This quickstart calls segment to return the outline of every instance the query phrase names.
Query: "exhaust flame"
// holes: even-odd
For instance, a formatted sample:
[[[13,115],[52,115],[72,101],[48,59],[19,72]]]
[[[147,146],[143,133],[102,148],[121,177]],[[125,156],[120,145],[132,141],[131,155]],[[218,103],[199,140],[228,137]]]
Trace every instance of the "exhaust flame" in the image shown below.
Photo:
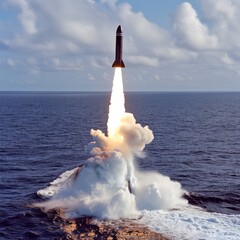
[[[122,69],[120,68],[115,68],[115,72],[113,82],[110,104],[109,109],[109,113],[107,126],[108,128],[108,134],[109,138],[114,139],[118,138],[121,136],[117,136],[118,129],[120,125],[121,121],[124,116],[125,112],[125,100],[123,90],[122,73]]]

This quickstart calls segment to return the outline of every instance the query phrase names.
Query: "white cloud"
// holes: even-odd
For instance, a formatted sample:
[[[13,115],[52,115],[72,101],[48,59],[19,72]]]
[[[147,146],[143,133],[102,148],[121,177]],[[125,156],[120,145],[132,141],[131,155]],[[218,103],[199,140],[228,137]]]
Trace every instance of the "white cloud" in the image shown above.
[[[224,53],[221,57],[221,61],[226,64],[234,64],[235,63],[233,59],[230,57],[229,56],[227,53]]]
[[[81,25],[76,21],[67,21],[62,23],[62,32],[67,35],[66,36],[76,40],[84,44],[89,45],[94,45],[96,42],[98,38],[98,34],[94,26],[87,23]]]
[[[139,66],[150,66],[154,67],[158,66],[158,59],[156,58],[151,58],[146,56],[142,56],[138,55],[140,56],[129,56],[128,58],[128,62],[131,63],[132,63]]]
[[[201,1],[205,17],[208,21],[211,26],[212,30],[216,36],[218,36],[222,49],[229,50],[240,48],[240,30],[239,26],[240,18],[240,0],[220,0],[216,1],[212,0],[205,0]]]
[[[240,84],[236,84],[239,78],[240,48],[240,29],[238,25],[240,21],[240,0],[201,0],[203,10],[201,18],[190,3],[185,2],[178,7],[173,18],[173,29],[164,29],[159,25],[148,20],[143,13],[134,11],[131,5],[126,3],[121,3],[115,0],[53,0],[49,1],[37,0],[5,0],[8,4],[3,6],[13,15],[18,14],[12,20],[11,29],[5,21],[1,21],[0,36],[0,51],[4,59],[10,59],[14,62],[5,60],[0,62],[0,66],[11,69],[11,73],[17,71],[23,74],[34,73],[40,78],[43,72],[45,77],[60,79],[64,82],[70,83],[66,78],[81,79],[78,86],[81,91],[81,82],[87,81],[89,90],[110,89],[112,77],[111,65],[114,59],[116,27],[121,23],[123,30],[123,60],[128,68],[125,70],[128,74],[125,84],[127,89],[134,90],[181,90],[204,90],[204,86],[208,89],[226,87],[225,80],[232,81],[235,85],[234,89],[240,88]],[[136,74],[137,67],[141,68]]]
[[[54,69],[64,71],[78,71],[82,70],[83,66],[81,59],[63,59],[56,58],[52,59],[52,64],[50,63],[49,65],[49,61],[47,64],[51,67],[52,65]]]
[[[216,22],[220,22],[221,25],[223,20],[225,22],[227,21],[231,21],[235,19],[237,12],[236,6],[240,4],[238,0],[202,0],[201,3],[204,10],[208,19],[216,20]]]
[[[157,44],[165,43],[164,46],[168,40],[168,33],[162,29],[157,25],[147,20],[143,14],[143,13],[140,12],[134,13],[130,4],[125,3],[119,6],[119,16],[126,27],[138,37],[140,41],[143,41],[150,44],[154,44],[159,43]]]
[[[186,2],[184,2],[178,7],[174,20],[174,30],[177,36],[177,40],[182,44],[187,47],[190,47],[197,50],[213,49],[217,48],[218,44],[218,42],[217,37],[210,34],[207,26],[201,23],[201,22],[198,17],[197,12],[193,8],[190,3]]]
[[[130,55],[147,55],[148,58],[153,58],[157,56],[163,56],[156,50],[160,48],[162,52],[166,52],[169,47],[173,41],[171,38],[169,33],[156,24],[151,22],[144,16],[142,12],[134,12],[130,4],[125,3],[118,6],[118,10],[116,11],[119,15],[120,20],[125,28],[123,28],[124,34],[125,48]],[[138,64],[139,60],[135,63]]]
[[[21,12],[19,13],[18,17],[23,27],[24,31],[28,34],[33,34],[37,32],[36,24],[35,23],[36,19],[35,15],[33,11],[29,5],[27,0],[9,0],[9,4],[11,4],[20,8]]]
[[[114,32],[113,25],[109,20],[108,14],[103,12],[103,7],[97,4],[84,0],[72,0],[68,1],[62,0],[52,0],[47,2],[38,0],[7,0],[9,9],[13,8],[17,8],[19,13],[17,17],[20,21],[20,25],[16,22],[15,26],[10,31],[11,38],[9,43],[10,47],[21,51],[35,51],[36,54],[57,55],[84,53],[103,51],[105,45],[114,45],[114,43],[109,41],[109,35]],[[6,42],[6,39],[0,39],[0,43]],[[100,25],[104,27],[100,30]]]
[[[63,56],[67,54],[79,54],[80,58],[99,66],[105,66],[112,62],[115,46],[115,31],[119,21],[123,23],[124,37],[124,53],[130,53],[130,55],[140,56],[135,63],[133,57],[130,57],[130,63],[134,64],[144,63],[147,65],[157,65],[157,61],[156,57],[166,55],[164,49],[166,50],[171,41],[169,34],[164,30],[155,24],[147,20],[142,13],[135,13],[129,4],[120,4],[116,5],[116,1],[107,1],[95,2],[83,0],[73,0],[69,1],[61,0],[53,0],[47,3],[39,0],[30,1],[24,0],[8,0],[12,3],[14,2],[22,11],[31,10],[35,13],[32,23],[38,22],[38,30],[34,38],[30,37],[26,34],[16,34],[14,39],[11,42],[11,47],[17,48],[21,51],[35,51],[35,54],[50,56]],[[99,59],[99,56],[105,56],[105,60],[93,60],[91,55]],[[162,53],[155,51],[160,45]],[[59,10],[55,10],[57,4]],[[111,60],[108,58],[111,54]]]

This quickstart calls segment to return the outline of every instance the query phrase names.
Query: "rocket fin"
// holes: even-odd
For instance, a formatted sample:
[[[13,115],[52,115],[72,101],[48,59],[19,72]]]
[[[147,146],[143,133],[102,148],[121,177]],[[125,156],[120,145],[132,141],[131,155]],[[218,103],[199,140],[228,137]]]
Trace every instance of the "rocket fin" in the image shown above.
[[[124,64],[123,60],[117,61],[116,59],[112,65],[113,68],[119,67],[120,68],[125,68],[125,64]]]

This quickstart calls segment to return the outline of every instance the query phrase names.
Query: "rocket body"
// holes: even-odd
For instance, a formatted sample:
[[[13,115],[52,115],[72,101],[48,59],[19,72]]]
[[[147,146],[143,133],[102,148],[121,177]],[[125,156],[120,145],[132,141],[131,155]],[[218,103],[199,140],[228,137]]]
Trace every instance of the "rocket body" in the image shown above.
[[[125,68],[125,65],[122,59],[122,33],[121,26],[119,25],[116,32],[116,43],[115,56],[115,60],[113,64],[112,65],[113,68],[119,67],[120,68]]]

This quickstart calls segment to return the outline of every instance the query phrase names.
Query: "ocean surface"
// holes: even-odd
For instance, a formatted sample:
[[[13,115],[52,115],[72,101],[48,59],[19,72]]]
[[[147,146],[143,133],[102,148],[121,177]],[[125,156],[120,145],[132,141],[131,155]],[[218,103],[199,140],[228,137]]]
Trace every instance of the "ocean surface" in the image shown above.
[[[40,200],[36,193],[40,189],[46,186],[61,174],[83,163],[89,156],[84,150],[84,146],[92,140],[89,133],[91,129],[100,129],[106,133],[106,126],[110,96],[110,93],[87,92],[62,93],[10,92],[0,92],[0,235],[0,239],[67,239],[67,235],[60,227],[61,221],[54,212],[45,213],[38,209],[32,208],[31,204]],[[153,131],[155,137],[152,143],[145,148],[146,159],[135,159],[139,169],[153,170],[168,176],[172,179],[179,182],[188,193],[186,197],[192,205],[200,207],[206,212],[207,219],[214,219],[215,213],[222,217],[223,225],[230,221],[233,226],[240,227],[240,93],[192,93],[126,93],[126,111],[133,113],[138,122],[144,125],[148,125]],[[171,216],[175,219],[180,215]]]

